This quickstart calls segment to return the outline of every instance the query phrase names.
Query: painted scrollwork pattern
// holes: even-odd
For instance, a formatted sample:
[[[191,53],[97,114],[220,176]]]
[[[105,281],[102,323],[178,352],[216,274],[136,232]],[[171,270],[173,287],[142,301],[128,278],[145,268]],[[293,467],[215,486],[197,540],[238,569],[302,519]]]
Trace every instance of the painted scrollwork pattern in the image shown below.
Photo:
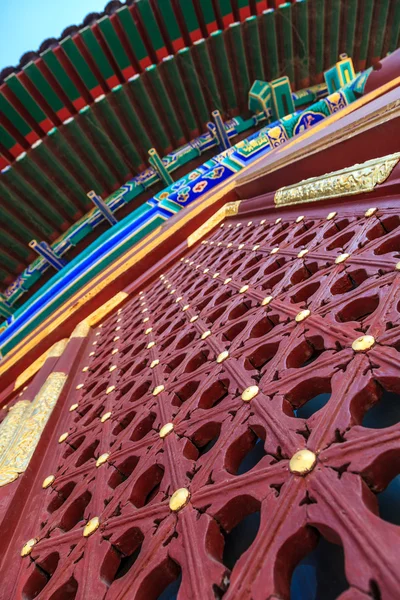
[[[46,600],[57,598],[156,600],[173,580],[180,582],[178,600],[246,600],[289,599],[292,572],[323,538],[343,549],[346,584],[339,596],[341,600],[392,600],[398,597],[400,528],[379,515],[378,496],[400,471],[400,423],[394,421],[370,427],[364,419],[388,397],[400,399],[400,307],[399,303],[400,217],[395,209],[365,211],[349,206],[321,217],[308,210],[304,217],[260,218],[240,223],[240,214],[227,220],[184,257],[90,334],[88,345],[65,409],[68,437],[60,444],[57,440],[63,430],[54,431],[52,463],[48,467],[55,480],[47,490],[39,489],[30,509],[37,512],[35,542],[29,557],[24,557],[10,597]],[[251,514],[261,513],[258,532],[233,563],[225,558],[230,533]],[[308,471],[299,474],[290,466],[292,457],[305,448],[316,459]],[[180,510],[171,510],[171,496],[182,487],[187,492]],[[88,521],[93,530],[87,538],[82,534]],[[317,410],[310,410],[316,398],[324,400]],[[247,459],[256,448],[259,462]]]

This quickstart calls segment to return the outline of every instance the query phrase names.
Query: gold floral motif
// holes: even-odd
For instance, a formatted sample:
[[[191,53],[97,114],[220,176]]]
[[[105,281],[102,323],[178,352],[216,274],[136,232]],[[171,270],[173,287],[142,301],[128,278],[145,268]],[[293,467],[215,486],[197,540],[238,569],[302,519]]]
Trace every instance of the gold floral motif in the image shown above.
[[[18,376],[15,382],[14,387],[14,392],[20,388],[30,379],[36,374],[43,365],[48,358],[53,357],[60,357],[62,354],[68,342],[68,338],[66,338],[54,344],[49,350],[44,353],[38,358],[26,369]]]
[[[49,350],[46,358],[56,357],[60,357],[63,353],[68,343],[68,338],[65,338],[54,344]]]
[[[5,485],[17,479],[18,475],[26,470],[44,428],[61,393],[68,375],[61,372],[53,372],[49,376],[32,402],[26,401],[17,402],[0,426],[0,487]]]
[[[274,200],[275,204],[279,206],[291,205],[322,200],[368,192],[372,191],[376,185],[383,183],[389,176],[394,168],[400,160],[400,152],[376,159],[369,160],[361,164],[357,164],[342,170],[326,174],[322,176],[312,178],[302,181],[297,184],[281,188],[276,192]]]

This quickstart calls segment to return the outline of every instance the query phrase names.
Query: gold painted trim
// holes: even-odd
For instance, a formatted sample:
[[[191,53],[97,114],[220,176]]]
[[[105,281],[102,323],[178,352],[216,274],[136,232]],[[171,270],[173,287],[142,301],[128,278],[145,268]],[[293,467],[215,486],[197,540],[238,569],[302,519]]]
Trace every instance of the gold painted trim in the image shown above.
[[[120,292],[88,316],[86,320],[91,327],[95,326],[99,322],[107,315],[116,307],[124,301],[129,295],[128,293],[124,292]]]
[[[88,336],[91,328],[87,320],[83,320],[75,327],[70,337],[71,339],[74,338],[84,338]]]
[[[45,352],[39,357],[16,378],[14,385],[14,392],[20,388],[39,371],[44,364],[47,358],[56,357],[60,357],[65,349],[68,342],[67,338],[55,343],[50,349]]]
[[[61,372],[53,372],[48,377],[32,403],[27,400],[16,403],[12,408],[0,426],[0,487],[4,486],[18,478],[19,474],[25,471],[35,450],[45,426],[61,393],[68,376]]]
[[[279,207],[318,201],[370,192],[379,184],[381,184],[388,178],[400,159],[400,152],[375,159],[321,176],[307,179],[293,185],[281,188],[275,193],[274,202]]]
[[[227,203],[222,207],[204,223],[187,238],[187,244],[189,248],[195,244],[199,241],[221,222],[227,218],[227,217],[234,216],[238,214],[239,207],[241,200]]]

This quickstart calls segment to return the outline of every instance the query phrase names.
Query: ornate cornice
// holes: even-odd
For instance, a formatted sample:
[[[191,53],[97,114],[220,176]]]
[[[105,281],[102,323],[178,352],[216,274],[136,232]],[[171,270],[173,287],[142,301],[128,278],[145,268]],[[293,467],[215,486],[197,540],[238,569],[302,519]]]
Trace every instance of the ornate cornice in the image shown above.
[[[369,192],[373,190],[377,184],[381,184],[386,180],[400,159],[400,152],[372,160],[334,172],[302,181],[297,184],[281,188],[275,193],[274,201],[277,206],[285,206],[303,203],[312,202]]]

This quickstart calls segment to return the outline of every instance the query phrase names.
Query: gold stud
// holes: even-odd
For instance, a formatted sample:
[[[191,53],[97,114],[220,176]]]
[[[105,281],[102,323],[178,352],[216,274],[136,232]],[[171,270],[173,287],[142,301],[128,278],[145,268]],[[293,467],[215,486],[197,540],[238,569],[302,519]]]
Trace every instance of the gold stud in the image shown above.
[[[226,360],[229,356],[229,353],[226,349],[225,351],[221,352],[218,356],[216,360],[217,363],[221,363]]]
[[[145,323],[147,323],[149,321],[149,317],[145,317],[142,322]]]
[[[193,323],[199,318],[198,315],[195,315],[190,318],[190,323]]]
[[[252,249],[252,251],[255,251],[259,249],[260,247],[260,245],[259,244],[255,244]]]
[[[44,489],[46,489],[51,486],[51,485],[55,480],[55,476],[53,475],[51,475],[47,477],[43,480],[42,487]]]
[[[108,387],[106,391],[106,393],[107,395],[111,393],[111,392],[115,390],[115,385],[112,385]]]
[[[226,285],[232,281],[232,278],[229,277],[225,279],[223,283],[225,284],[223,285]]]
[[[28,556],[31,552],[34,546],[37,542],[38,541],[36,538],[32,538],[24,545],[21,551],[21,557],[23,557]]]
[[[222,244],[222,242],[218,242],[217,246],[221,246]]]
[[[233,244],[234,243],[230,242],[227,244],[227,248],[229,248],[233,246]]]
[[[175,303],[177,303],[181,301],[182,300],[182,296],[178,296],[175,301]]]
[[[117,370],[117,365],[113,365],[109,368],[109,372],[113,372],[116,368]]]
[[[279,247],[276,247],[272,249],[270,253],[272,255],[273,255],[279,252]]]
[[[120,318],[118,318],[116,322],[118,323],[121,322],[122,319]],[[145,306],[145,302],[144,302],[140,304],[143,306]]]
[[[370,349],[375,343],[375,339],[373,336],[369,335],[363,335],[354,340],[352,344],[352,349],[357,352],[364,351]]]
[[[298,253],[297,257],[300,258],[304,257],[308,252],[308,249],[304,249],[302,250]]]
[[[252,221],[249,221],[247,224],[248,227],[252,225]]]
[[[344,254],[340,254],[335,260],[336,265],[337,264],[341,264],[341,263],[345,262],[350,255],[351,254],[346,253],[342,253]]]
[[[311,472],[315,465],[317,460],[315,453],[307,449],[302,449],[294,454],[290,460],[289,465],[289,470],[293,473],[299,475],[306,475],[307,473]]]
[[[232,224],[230,223],[226,226],[229,228],[233,227],[232,226]]]
[[[119,350],[117,349],[119,348],[116,348],[112,350],[111,355],[113,355],[117,354]]]
[[[255,385],[251,386],[250,386],[244,390],[241,396],[242,400],[246,402],[248,402],[251,400],[255,397],[256,397],[259,392],[259,387]]]
[[[275,224],[279,224],[282,220],[281,218],[277,218],[275,222]]]
[[[145,292],[141,291],[140,290],[139,295],[143,295],[144,293]],[[119,310],[118,313],[120,312]]]
[[[223,222],[220,226],[220,228],[223,228],[224,227],[224,223]]]
[[[100,336],[101,332],[96,332],[95,336],[96,334],[96,336]]]
[[[122,327],[118,326],[115,328],[115,331],[119,331],[121,328]]]
[[[337,214],[337,212],[335,211],[333,211],[328,214],[326,219],[329,220],[330,220],[334,219]]]
[[[75,411],[78,407],[79,406],[78,403],[75,403],[71,405],[69,409],[69,412],[71,412]]]
[[[378,209],[375,207],[371,207],[373,208],[369,208],[365,213],[365,217],[370,217],[374,215]]]
[[[170,510],[176,512],[182,509],[188,502],[190,498],[190,493],[188,489],[184,488],[180,488],[173,493],[170,499],[169,504]]]
[[[244,249],[245,244],[243,243],[242,243],[238,245],[238,248],[240,251],[243,247]]]
[[[173,295],[176,291],[174,288],[172,291],[171,289],[170,295]]]
[[[93,518],[89,520],[85,526],[83,531],[83,535],[84,537],[88,537],[92,535],[99,527],[100,526],[100,522],[99,517],[93,517]]]
[[[236,228],[238,228],[242,225],[241,224],[240,222],[236,224]]]
[[[70,433],[66,432],[64,433],[59,437],[58,442],[58,443],[62,443],[68,438],[69,434]]]
[[[150,368],[152,368],[156,367],[159,363],[159,359],[154,359],[150,365]]]
[[[212,245],[215,243],[212,241],[210,241],[209,244]]]
[[[172,432],[174,428],[174,424],[170,422],[168,423],[166,423],[160,430],[159,435],[161,439],[165,438],[168,434]]]
[[[87,372],[89,370],[89,366],[85,366],[82,370],[82,372]]]
[[[120,338],[120,336],[116,336],[113,338],[113,342],[115,342],[119,340]]]
[[[296,315],[295,320],[296,322],[300,322],[304,320],[308,317],[310,316],[311,312],[310,310],[306,309],[301,311]]]
[[[156,386],[152,392],[153,396],[157,396],[159,394],[164,391],[165,388],[163,384]]]
[[[93,346],[96,345],[97,345],[97,341],[94,341],[92,344]]]
[[[100,420],[101,420],[101,423],[103,423],[105,422],[111,417],[112,413],[110,410],[109,412],[107,412],[103,415],[102,416]]]
[[[264,298],[261,303],[261,306],[265,306],[269,304],[273,299],[273,297],[272,296],[268,296]]]
[[[96,461],[96,466],[97,468],[106,463],[107,462],[110,455],[109,453],[105,453],[101,455],[100,455]]]
[[[209,330],[206,331],[202,333],[204,334],[201,335],[201,339],[203,340],[210,336],[211,335],[211,331]]]
[[[266,223],[266,219],[262,219],[260,222],[260,225],[264,225]]]
[[[395,270],[399,270],[400,272],[400,262],[398,262],[395,267]]]
[[[166,289],[170,289],[172,286],[172,284],[168,284],[166,287]]]
[[[246,292],[249,288],[249,285],[245,285],[240,288],[239,293],[242,294]]]
[[[218,278],[219,274],[219,272],[217,272],[215,273],[214,274],[212,277],[215,279]]]
[[[96,355],[95,354],[95,352],[93,351],[89,353],[89,357]]]
[[[205,274],[209,272],[209,268],[205,268],[203,271],[204,275]]]
[[[297,223],[299,223],[304,220],[304,215],[300,215],[302,216],[297,217],[296,222]]]
[[[148,312],[148,308],[147,307],[145,308],[141,311],[143,313]]]
[[[147,348],[147,349],[151,349],[154,345],[155,347],[156,342],[154,341],[152,341],[148,343]]]
[[[188,305],[185,305],[182,309],[183,312],[187,311],[190,307],[190,304],[186,304]]]
[[[154,328],[150,327],[145,330],[145,334],[147,335],[153,331],[153,329]]]

